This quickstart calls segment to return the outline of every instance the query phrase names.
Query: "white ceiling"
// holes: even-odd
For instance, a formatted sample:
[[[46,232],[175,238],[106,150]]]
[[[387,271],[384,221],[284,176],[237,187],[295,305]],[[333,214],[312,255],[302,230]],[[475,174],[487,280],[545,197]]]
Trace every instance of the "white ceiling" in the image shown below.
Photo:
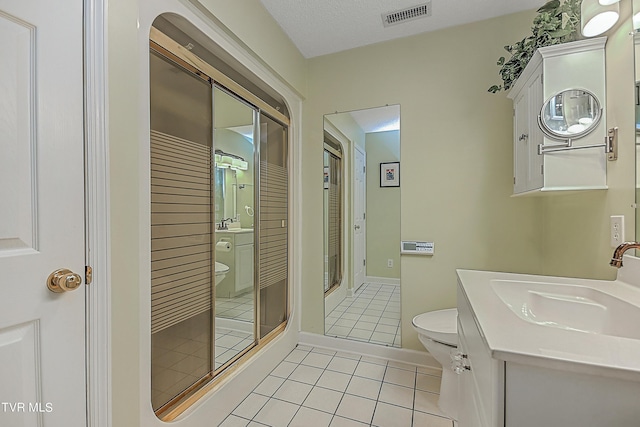
[[[385,131],[398,130],[400,129],[400,105],[389,106],[359,110],[348,112],[351,116],[365,133],[381,132]]]
[[[298,48],[304,57],[309,58],[385,41],[504,15],[520,11],[536,9],[544,4],[547,0],[432,0],[432,16],[420,18],[388,27],[383,26],[381,15],[426,3],[427,0],[260,0],[267,10],[275,19]]]

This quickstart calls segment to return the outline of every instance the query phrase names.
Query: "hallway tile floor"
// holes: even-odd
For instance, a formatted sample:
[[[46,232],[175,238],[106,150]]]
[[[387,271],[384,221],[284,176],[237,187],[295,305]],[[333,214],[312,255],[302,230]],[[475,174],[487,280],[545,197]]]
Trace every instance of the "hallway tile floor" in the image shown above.
[[[222,423],[220,427],[358,427],[367,426],[390,427],[453,427],[453,422],[444,416],[437,406],[441,372],[440,370],[401,363],[370,357],[298,345],[255,389],[251,394],[244,399]]]
[[[364,283],[356,292],[355,296],[346,298],[332,311],[325,316],[325,335],[330,336],[397,347],[401,347],[400,308],[400,286],[375,283]]]

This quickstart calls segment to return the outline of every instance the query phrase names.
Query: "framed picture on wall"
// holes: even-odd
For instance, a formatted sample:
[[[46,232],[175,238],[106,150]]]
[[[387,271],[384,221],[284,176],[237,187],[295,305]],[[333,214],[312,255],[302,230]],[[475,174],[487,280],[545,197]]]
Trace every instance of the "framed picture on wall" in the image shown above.
[[[324,166],[324,178],[323,176],[324,189],[329,189],[329,166]]]
[[[400,162],[386,162],[384,163],[380,163],[380,187],[400,187]]]

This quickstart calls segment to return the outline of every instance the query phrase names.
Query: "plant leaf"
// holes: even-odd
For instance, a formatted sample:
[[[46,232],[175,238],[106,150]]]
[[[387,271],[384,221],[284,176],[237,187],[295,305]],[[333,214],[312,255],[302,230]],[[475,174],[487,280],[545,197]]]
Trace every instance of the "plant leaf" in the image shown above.
[[[505,61],[505,57],[500,57],[497,62],[497,65],[500,66],[504,65]]]
[[[488,92],[496,94],[494,93],[496,93],[501,90],[501,87],[496,85],[492,85],[488,90]]]
[[[552,37],[557,38],[558,38],[566,36],[570,34],[571,34],[572,31],[569,29],[558,29],[560,30],[551,31],[547,33]]]
[[[558,0],[551,0],[537,10],[538,13],[548,12],[552,12],[560,6],[560,1]]]

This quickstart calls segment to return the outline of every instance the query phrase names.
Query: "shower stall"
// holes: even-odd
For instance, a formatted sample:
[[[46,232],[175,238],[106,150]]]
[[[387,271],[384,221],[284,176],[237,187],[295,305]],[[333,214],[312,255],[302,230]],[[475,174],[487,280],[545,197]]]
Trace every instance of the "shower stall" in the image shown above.
[[[221,61],[191,42],[191,50],[184,49],[180,33],[161,17],[152,28],[149,59],[150,63],[151,279],[151,368],[152,408],[161,419],[176,408],[189,403],[198,390],[260,348],[261,342],[282,330],[288,317],[288,119],[285,108],[272,108],[263,93],[255,94],[230,78]]]

